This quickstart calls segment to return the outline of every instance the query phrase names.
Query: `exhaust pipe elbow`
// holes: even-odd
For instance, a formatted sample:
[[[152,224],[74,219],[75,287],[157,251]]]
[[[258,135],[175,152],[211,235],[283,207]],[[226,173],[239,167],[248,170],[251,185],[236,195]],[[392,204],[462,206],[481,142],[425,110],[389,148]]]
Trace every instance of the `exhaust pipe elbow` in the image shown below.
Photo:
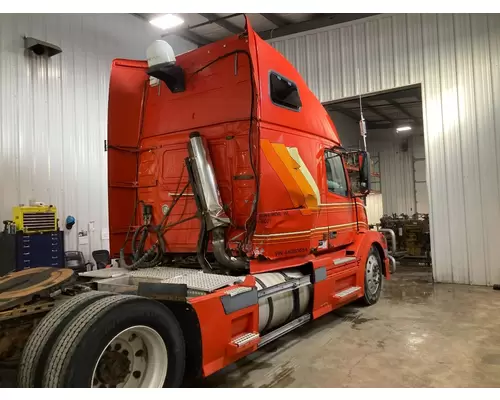
[[[219,264],[226,269],[231,271],[242,270],[247,270],[249,266],[247,262],[240,258],[231,256],[226,252],[225,245],[225,236],[223,227],[217,227],[212,232],[212,236],[213,252],[216,259]]]
[[[396,261],[394,257],[390,255],[388,255],[388,257],[390,265],[389,271],[392,275],[393,274],[396,272]]]
[[[394,231],[395,230],[382,228],[378,230],[380,232],[387,233],[390,235],[391,239],[391,245],[392,251],[391,249],[392,254],[395,254],[397,249],[396,236]]]

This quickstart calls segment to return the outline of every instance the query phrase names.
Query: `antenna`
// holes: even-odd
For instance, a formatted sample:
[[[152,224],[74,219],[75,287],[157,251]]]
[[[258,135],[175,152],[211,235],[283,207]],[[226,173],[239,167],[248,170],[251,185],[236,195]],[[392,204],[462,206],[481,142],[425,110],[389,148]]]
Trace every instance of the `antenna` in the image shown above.
[[[359,124],[360,129],[360,133],[363,139],[364,152],[365,151],[367,150],[366,137],[367,130],[366,129],[366,122],[364,118],[362,106],[362,97],[360,92],[359,96],[360,110],[360,116],[361,118]],[[358,88],[360,87],[359,72],[359,68],[357,68],[357,70],[356,75],[357,73]]]

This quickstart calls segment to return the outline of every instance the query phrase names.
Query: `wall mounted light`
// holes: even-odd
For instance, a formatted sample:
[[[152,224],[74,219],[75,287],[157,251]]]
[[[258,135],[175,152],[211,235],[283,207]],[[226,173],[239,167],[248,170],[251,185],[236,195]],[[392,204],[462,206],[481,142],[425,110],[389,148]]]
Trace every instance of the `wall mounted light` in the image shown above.
[[[38,56],[44,56],[51,57],[62,52],[61,48],[53,44],[46,42],[40,40],[32,37],[24,37],[24,44],[25,48],[31,51]]]

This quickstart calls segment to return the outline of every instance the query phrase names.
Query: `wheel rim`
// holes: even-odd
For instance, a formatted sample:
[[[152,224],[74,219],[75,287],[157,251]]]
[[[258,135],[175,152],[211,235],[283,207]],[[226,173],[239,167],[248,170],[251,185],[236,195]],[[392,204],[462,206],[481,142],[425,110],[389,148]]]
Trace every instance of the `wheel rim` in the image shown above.
[[[93,388],[162,388],[166,377],[168,362],[167,349],[162,338],[156,330],[146,326],[134,326],[124,330],[118,334],[106,345],[94,367],[91,386]]]
[[[372,294],[375,294],[379,288],[380,284],[380,267],[377,259],[374,255],[370,255],[367,261],[366,270],[366,278],[368,291]]]

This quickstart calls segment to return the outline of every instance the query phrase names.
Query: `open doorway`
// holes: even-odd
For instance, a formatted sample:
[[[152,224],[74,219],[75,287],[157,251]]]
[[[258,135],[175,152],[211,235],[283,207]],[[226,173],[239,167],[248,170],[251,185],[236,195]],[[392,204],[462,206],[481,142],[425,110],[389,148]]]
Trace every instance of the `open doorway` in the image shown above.
[[[367,197],[366,208],[370,225],[394,230],[397,241],[397,261],[402,266],[420,267],[430,272],[432,264],[430,244],[429,199],[426,178],[426,169],[421,87],[417,85],[383,92],[363,95],[360,102],[359,97],[345,99],[324,104],[336,127],[342,143],[347,149],[360,148],[362,144],[359,127],[362,112],[366,122],[367,132],[367,147],[372,159],[372,193]]]

